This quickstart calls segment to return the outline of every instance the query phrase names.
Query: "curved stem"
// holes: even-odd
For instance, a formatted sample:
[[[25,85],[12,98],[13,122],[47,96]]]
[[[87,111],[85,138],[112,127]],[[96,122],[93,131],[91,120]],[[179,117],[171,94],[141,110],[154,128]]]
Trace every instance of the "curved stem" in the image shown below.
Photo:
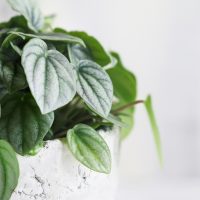
[[[112,114],[116,114],[129,108],[141,103],[144,103],[144,100],[139,100],[132,102],[121,107],[117,108],[117,109],[112,111]]]

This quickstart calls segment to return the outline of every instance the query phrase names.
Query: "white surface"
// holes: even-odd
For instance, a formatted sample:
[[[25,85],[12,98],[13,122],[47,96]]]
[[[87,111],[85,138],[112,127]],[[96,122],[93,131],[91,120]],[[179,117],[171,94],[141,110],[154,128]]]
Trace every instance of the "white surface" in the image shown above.
[[[90,170],[79,163],[73,156],[67,147],[67,145],[59,140],[49,141],[41,151],[35,157],[24,157],[18,156],[20,168],[20,176],[18,185],[13,194],[11,200],[81,200],[114,200],[115,195],[118,182],[119,139],[119,129],[115,129],[112,131],[105,132],[99,131],[106,141],[111,151],[112,161],[112,172],[108,175],[95,172]]]
[[[153,183],[139,184],[134,185],[126,184],[121,185],[116,200],[123,200],[121,199],[130,200],[199,200],[200,198],[200,192],[199,188],[200,184],[200,180],[194,179],[178,180],[174,179],[176,180],[170,180],[154,181]]]

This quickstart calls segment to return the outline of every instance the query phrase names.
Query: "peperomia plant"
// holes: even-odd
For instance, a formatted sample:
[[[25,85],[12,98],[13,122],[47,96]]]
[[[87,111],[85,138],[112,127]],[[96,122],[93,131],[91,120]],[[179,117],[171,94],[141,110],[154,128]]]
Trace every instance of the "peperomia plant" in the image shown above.
[[[134,104],[143,103],[148,112],[160,158],[161,160],[160,140],[158,130],[152,108],[150,96],[145,100],[136,100],[137,84],[135,76],[124,67],[117,53],[105,51],[102,45],[93,37],[84,32],[74,31],[69,31],[59,28],[53,29],[51,25],[51,17],[43,17],[34,0],[7,0],[12,8],[21,15],[11,18],[8,22],[0,23],[0,102],[1,106],[0,131],[0,200],[7,200],[16,186],[19,174],[19,169],[15,153],[22,155],[35,155],[43,146],[45,141],[50,140],[65,138],[72,153],[82,164],[95,171],[103,173],[110,173],[111,169],[111,155],[108,146],[98,132],[99,129],[111,128],[115,126],[121,127],[121,137],[122,139],[128,136],[133,126],[133,122]]]

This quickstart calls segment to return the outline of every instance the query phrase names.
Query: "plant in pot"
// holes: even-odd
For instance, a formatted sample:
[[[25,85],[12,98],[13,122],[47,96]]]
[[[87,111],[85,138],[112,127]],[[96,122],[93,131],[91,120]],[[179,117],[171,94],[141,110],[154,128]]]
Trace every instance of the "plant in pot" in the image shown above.
[[[39,199],[84,199],[112,199],[116,188],[117,161],[120,141],[129,135],[133,125],[134,106],[139,103],[144,104],[150,120],[159,156],[161,160],[159,135],[151,103],[151,99],[149,95],[146,100],[136,100],[137,84],[135,76],[124,67],[117,53],[105,51],[102,45],[93,37],[84,32],[74,31],[69,31],[59,28],[51,28],[52,16],[43,17],[39,9],[33,0],[7,0],[11,7],[20,14],[0,24],[0,103],[1,107],[0,126],[0,200],[6,200],[11,199],[16,200]]]

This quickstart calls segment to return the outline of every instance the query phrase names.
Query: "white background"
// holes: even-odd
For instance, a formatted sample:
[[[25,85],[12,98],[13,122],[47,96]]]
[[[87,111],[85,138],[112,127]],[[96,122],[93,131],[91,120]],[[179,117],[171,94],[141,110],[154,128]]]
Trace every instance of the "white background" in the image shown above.
[[[67,29],[72,30],[84,30],[98,38],[104,45],[107,49],[114,50],[120,53],[126,66],[134,72],[137,76],[139,87],[138,99],[145,98],[148,93],[152,94],[161,134],[164,158],[164,169],[160,169],[150,129],[143,106],[138,106],[136,114],[136,126],[131,136],[122,145],[120,172],[121,178],[120,190],[118,199],[155,200],[179,200],[200,200],[200,131],[199,127],[200,117],[199,107],[200,97],[200,0],[50,0],[39,0],[45,14],[57,13],[56,26],[63,26]],[[0,20],[6,19],[11,15],[11,11],[5,3],[5,0],[1,0],[0,9]]]

